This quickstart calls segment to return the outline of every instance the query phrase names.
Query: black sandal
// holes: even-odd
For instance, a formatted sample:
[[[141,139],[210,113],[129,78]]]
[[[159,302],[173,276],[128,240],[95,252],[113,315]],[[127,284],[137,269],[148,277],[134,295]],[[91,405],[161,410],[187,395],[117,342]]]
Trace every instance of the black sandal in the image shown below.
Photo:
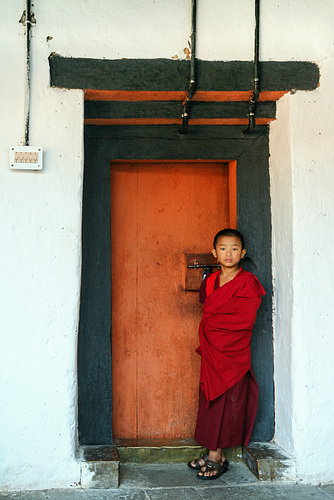
[[[204,456],[202,456],[199,458],[192,461],[188,462],[188,467],[193,470],[198,470],[205,466],[206,464],[207,458],[208,460],[208,455]],[[199,463],[201,459],[202,460],[205,462],[204,465],[200,465]],[[192,462],[196,463],[194,464],[196,465],[192,465]]]
[[[219,463],[211,460],[207,460],[205,464],[205,470],[198,473],[197,475],[198,479],[207,480],[211,480],[219,478],[223,473],[227,472],[229,463],[226,459],[222,465]],[[215,471],[218,473],[210,476],[204,476],[205,471],[206,472],[212,472]]]

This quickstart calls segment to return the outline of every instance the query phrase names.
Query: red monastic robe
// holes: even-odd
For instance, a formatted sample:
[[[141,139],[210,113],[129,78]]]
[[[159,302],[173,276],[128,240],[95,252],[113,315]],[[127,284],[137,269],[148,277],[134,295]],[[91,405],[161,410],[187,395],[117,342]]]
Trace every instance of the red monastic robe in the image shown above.
[[[262,296],[266,293],[257,278],[251,273],[242,269],[232,280],[215,290],[215,281],[220,270],[209,276],[206,281],[206,293],[207,297],[205,301],[202,320],[199,327],[199,333],[200,347],[196,350],[202,357],[201,362],[200,385],[208,403],[216,399],[238,383],[251,368],[251,359],[250,342],[257,311],[260,305]]]

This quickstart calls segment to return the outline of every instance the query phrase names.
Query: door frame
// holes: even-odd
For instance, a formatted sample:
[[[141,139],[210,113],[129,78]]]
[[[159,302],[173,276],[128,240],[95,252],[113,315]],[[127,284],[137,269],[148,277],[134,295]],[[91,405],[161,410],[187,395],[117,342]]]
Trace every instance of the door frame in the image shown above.
[[[110,335],[111,319],[111,279],[110,206],[110,160],[132,160],[211,160],[230,161],[231,169],[236,174],[231,176],[235,183],[234,193],[237,210],[237,227],[245,236],[248,252],[257,268],[249,268],[255,272],[266,289],[267,294],[262,303],[253,333],[252,350],[254,371],[260,387],[259,409],[253,432],[252,441],[270,441],[274,434],[274,400],[272,319],[271,226],[268,127],[258,127],[252,137],[243,136],[241,127],[211,126],[195,127],[185,136],[178,135],[176,126],[126,126],[122,127],[85,125],[85,157],[82,244],[82,277],[78,351],[78,420],[80,444],[111,444],[113,440],[112,432],[111,351]]]

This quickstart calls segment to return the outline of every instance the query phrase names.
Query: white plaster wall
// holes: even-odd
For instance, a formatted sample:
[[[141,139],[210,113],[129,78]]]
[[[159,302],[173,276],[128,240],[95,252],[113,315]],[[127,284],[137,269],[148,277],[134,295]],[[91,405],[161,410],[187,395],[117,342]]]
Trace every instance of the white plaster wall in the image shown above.
[[[334,14],[334,4],[324,1],[315,3],[305,2],[305,11],[293,28],[297,13],[292,2],[285,4],[286,12],[282,15],[282,1],[276,7],[276,22],[283,27],[282,38],[278,38],[278,30],[268,31],[266,39],[273,41],[273,46],[280,46],[282,59],[313,60],[319,64],[321,76],[319,89],[311,92],[300,92],[285,97],[278,103],[278,120],[270,126],[270,152],[273,235],[273,268],[275,293],[274,300],[275,310],[274,317],[276,442],[296,457],[297,475],[304,481],[316,483],[333,481],[333,469],[330,457],[333,445],[334,413],[332,404],[334,375],[331,364],[333,344],[333,313],[334,291],[332,282],[333,266],[330,256],[334,238],[333,212],[334,158],[332,147],[334,120],[333,98],[334,62],[333,55],[334,37],[331,31],[331,20]],[[278,53],[275,59],[281,58]]]
[[[334,395],[334,373],[332,364],[334,343],[334,299],[332,250],[334,243],[334,205],[333,201],[334,169],[333,135],[334,125],[334,57],[329,57],[320,63],[321,77],[321,86],[313,93],[298,93],[291,98],[291,139],[293,144],[292,155],[294,229],[294,290],[293,329],[296,345],[293,352],[294,408],[293,430],[297,460],[297,470],[301,477],[317,482],[333,481],[334,477],[331,457],[334,435],[334,408],[332,403]]]
[[[272,211],[272,246],[273,288],[274,292],[273,301],[274,351],[275,362],[274,367],[275,393],[275,414],[276,420],[275,439],[287,452],[294,454],[294,448],[292,426],[293,392],[292,365],[293,338],[292,323],[293,297],[293,262],[294,258],[293,243],[293,217],[291,149],[290,95],[286,95],[277,104],[277,120],[270,126],[270,172]]]
[[[67,56],[104,58],[130,58],[184,57],[190,34],[190,0],[111,0],[91,1],[36,0],[33,5],[38,25],[33,28],[32,65],[31,144],[44,147],[44,170],[38,173],[9,171],[8,147],[20,144],[23,138],[24,78],[24,29],[18,22],[24,7],[24,1],[1,0],[0,56],[1,60],[0,91],[2,118],[0,122],[0,273],[2,280],[0,326],[2,341],[0,356],[1,446],[0,483],[2,488],[45,488],[75,484],[79,479],[79,467],[75,458],[76,436],[76,351],[80,282],[81,199],[83,163],[83,97],[81,92],[50,89],[48,57],[52,51]],[[275,361],[277,441],[296,456],[299,477],[309,481],[332,480],[333,414],[330,391],[333,383],[330,354],[333,347],[333,298],[331,250],[334,236],[332,192],[333,180],[333,81],[334,77],[332,24],[334,5],[330,0],[270,0],[261,3],[261,58],[267,60],[310,60],[320,63],[322,83],[317,91],[287,96],[279,105],[279,119],[271,128],[271,176],[273,212],[273,255],[275,286]],[[253,53],[253,0],[198,1],[198,58],[213,60],[251,60]]]
[[[303,121],[314,120],[311,113],[307,119],[304,104],[315,104],[319,91],[292,96],[285,96],[278,104],[277,121],[270,126],[270,166],[272,209],[273,247],[274,315],[275,390],[275,406],[276,418],[275,441],[288,452],[296,457],[296,467],[299,478],[311,482],[332,481],[332,464],[329,459],[333,430],[333,411],[329,402],[333,396],[327,392],[334,382],[330,362],[333,329],[330,318],[333,308],[333,287],[328,278],[324,281],[328,260],[323,269],[317,265],[317,272],[309,272],[315,257],[322,261],[317,248],[329,245],[333,242],[333,230],[330,223],[311,219],[325,217],[317,205],[330,204],[330,193],[326,196],[322,185],[317,186],[314,182],[322,184],[324,175],[331,173],[332,167],[325,173],[324,165],[315,157],[306,161],[304,175],[302,174],[305,151],[297,153],[298,147],[305,144],[304,133],[313,142],[312,137],[319,135],[317,124],[310,127]],[[295,130],[304,139],[299,142],[295,136]],[[310,181],[307,189],[304,176],[305,172]],[[327,177],[329,191],[334,180]],[[325,319],[320,327],[319,314]],[[326,111],[319,115],[321,122]],[[312,175],[315,168],[317,180]],[[326,333],[319,335],[322,327]],[[319,288],[312,291],[317,282]],[[326,243],[326,233],[330,239]],[[300,194],[305,201],[301,203]],[[312,132],[307,128],[315,128]],[[309,168],[305,170],[308,162]]]
[[[75,457],[76,433],[76,343],[80,282],[81,197],[83,164],[83,97],[81,92],[48,89],[48,51],[45,43],[35,36],[32,41],[32,82],[31,145],[43,146],[44,152],[44,170],[38,173],[13,171],[9,169],[9,146],[20,145],[24,135],[24,28],[18,23],[23,9],[23,2],[1,1],[2,27],[0,31],[1,62],[0,179],[0,244],[1,248],[0,267],[1,284],[0,291],[0,327],[1,335],[0,368],[1,443],[0,478],[1,487],[11,489],[68,486],[79,480],[79,467]]]
[[[318,62],[324,57],[333,52],[332,20],[333,16],[333,2],[329,0],[266,0],[261,2],[261,11],[260,60],[308,60]]]
[[[54,37],[49,43],[49,49],[65,56],[115,59],[126,58],[185,58],[184,49],[189,48],[191,29],[191,0],[125,0],[99,1],[98,8],[95,0],[89,0],[70,2],[55,0],[55,2],[46,1],[38,3],[39,22],[48,27],[48,31],[43,30],[43,35]],[[198,58],[212,60],[251,60],[253,56],[253,47],[254,17],[253,0],[238,0],[238,9],[235,9],[235,0],[206,0],[198,2],[196,54]],[[50,22],[50,7],[54,15],[53,22]]]

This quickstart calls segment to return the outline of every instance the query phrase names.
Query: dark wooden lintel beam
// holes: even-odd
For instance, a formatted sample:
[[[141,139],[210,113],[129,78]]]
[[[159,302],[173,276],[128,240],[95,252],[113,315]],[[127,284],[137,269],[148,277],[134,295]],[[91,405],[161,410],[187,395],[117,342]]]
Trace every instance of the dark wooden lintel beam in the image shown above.
[[[164,59],[132,59],[106,60],[82,58],[67,58],[52,53],[49,58],[50,68],[50,82],[52,87],[87,89],[134,91],[185,91],[188,85],[189,73],[189,62]],[[260,91],[266,91],[314,90],[319,83],[319,68],[315,63],[304,61],[265,61],[260,63]],[[247,91],[253,89],[253,61],[207,61],[197,60],[197,91]]]

